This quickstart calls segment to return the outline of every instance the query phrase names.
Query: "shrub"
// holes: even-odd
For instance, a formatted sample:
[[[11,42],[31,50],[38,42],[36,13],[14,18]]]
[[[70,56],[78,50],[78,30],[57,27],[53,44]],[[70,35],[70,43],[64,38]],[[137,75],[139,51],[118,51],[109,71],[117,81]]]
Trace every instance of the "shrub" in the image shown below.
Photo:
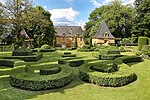
[[[76,54],[65,54],[63,55],[61,56],[63,57],[76,57]]]
[[[40,49],[50,49],[50,46],[47,44],[43,44],[45,45],[42,45]]]
[[[34,54],[30,56],[5,56],[2,58],[7,59],[20,59],[26,61],[37,61],[43,57],[43,54]]]
[[[68,62],[69,66],[73,67],[77,67],[82,65],[83,63],[84,65],[84,60],[82,60],[71,58],[68,58],[64,59],[60,59],[58,60],[58,64],[67,64]]]
[[[61,68],[57,66],[49,66],[51,67],[41,68],[40,71],[40,75],[47,75],[56,74],[60,72],[61,70]]]
[[[144,45],[142,49],[142,53],[146,55],[150,55],[150,45]]]
[[[117,70],[117,68],[115,68],[111,65],[103,64],[99,63],[95,63],[93,64],[89,64],[90,68],[90,69],[101,72],[108,73],[116,72]]]
[[[133,57],[128,57],[116,58],[113,62],[113,68],[117,69],[118,71],[111,73],[106,73],[100,72],[93,70],[90,69],[91,66],[88,63],[83,65],[79,68],[79,74],[80,80],[81,78],[84,82],[85,81],[96,84],[102,86],[106,86],[117,87],[125,85],[130,83],[136,80],[137,78],[136,74],[128,67],[128,65],[124,64],[128,62],[141,61],[141,58],[135,56]]]
[[[82,46],[82,49],[90,49],[90,46],[85,44]]]
[[[29,49],[22,47],[23,48],[19,48],[13,51],[12,56],[31,56],[32,55],[32,51]]]
[[[125,48],[122,46],[121,45],[119,49],[120,51],[121,52],[125,52]]]
[[[40,90],[53,89],[62,87],[68,84],[73,80],[72,77],[72,70],[67,66],[69,65],[58,65],[61,67],[61,71],[59,73],[50,75],[45,75],[33,74],[24,72],[24,71],[23,67],[22,69],[15,69],[16,73],[11,74],[10,77],[10,82],[11,86],[17,87],[23,89],[31,90],[36,91]],[[40,66],[36,67],[36,69],[40,69],[42,67]],[[50,65],[46,65],[44,66],[48,66]]]
[[[77,48],[78,47],[77,42],[77,37],[75,35],[74,40],[74,48]]]
[[[138,49],[140,52],[143,47],[143,45],[147,45],[148,43],[148,38],[146,37],[139,37],[138,40]]]
[[[64,52],[64,54],[71,54],[71,52]]]
[[[40,49],[39,52],[51,52],[55,51],[55,49]]]
[[[102,54],[104,55],[100,55],[99,58],[99,59],[104,60],[113,60],[118,57],[119,57],[123,56],[119,54]]]
[[[0,66],[2,66],[15,67],[21,65],[25,64],[24,63],[24,61],[16,59],[0,59]]]

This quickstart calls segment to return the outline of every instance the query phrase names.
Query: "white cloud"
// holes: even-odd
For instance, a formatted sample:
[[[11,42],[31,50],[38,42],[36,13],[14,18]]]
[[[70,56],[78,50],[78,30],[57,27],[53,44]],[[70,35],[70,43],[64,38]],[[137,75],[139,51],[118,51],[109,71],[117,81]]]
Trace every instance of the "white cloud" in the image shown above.
[[[51,18],[55,25],[56,24],[68,24],[66,25],[74,23],[75,19],[79,14],[79,12],[75,10],[71,7],[70,8],[60,9],[53,9],[48,11],[52,14]]]
[[[124,0],[123,4],[125,5],[129,4],[134,5],[132,4],[136,1],[134,0]]]

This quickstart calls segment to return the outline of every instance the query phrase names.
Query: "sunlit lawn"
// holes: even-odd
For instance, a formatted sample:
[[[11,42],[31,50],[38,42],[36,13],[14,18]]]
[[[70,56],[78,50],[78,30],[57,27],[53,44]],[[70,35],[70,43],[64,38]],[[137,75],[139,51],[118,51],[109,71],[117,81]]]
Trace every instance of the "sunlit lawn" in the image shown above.
[[[72,68],[75,76],[76,76],[73,81],[73,82],[66,86],[62,88],[49,90],[43,91],[29,91],[16,88],[10,86],[9,82],[9,78],[10,70],[13,68],[10,68],[3,66],[0,67],[0,100],[22,100],[26,99],[39,100],[150,100],[150,60],[145,60],[144,62],[136,63],[132,63],[128,64],[138,76],[138,79],[134,82],[128,85],[121,87],[114,88],[112,87],[103,87],[81,81],[78,77],[78,68]],[[48,63],[53,64],[58,62],[56,61],[60,58],[64,51],[55,51],[57,52],[45,53],[44,52],[44,57],[40,60],[36,62],[29,62],[26,64],[35,65],[44,64]],[[83,52],[71,51],[72,53],[77,54],[77,57],[83,57],[80,59],[84,59],[87,62],[94,63],[92,62],[98,61],[98,59],[93,57],[91,52]],[[124,55],[134,55],[134,53],[132,52],[125,52]],[[9,55],[12,53],[0,53],[1,57],[3,55]]]

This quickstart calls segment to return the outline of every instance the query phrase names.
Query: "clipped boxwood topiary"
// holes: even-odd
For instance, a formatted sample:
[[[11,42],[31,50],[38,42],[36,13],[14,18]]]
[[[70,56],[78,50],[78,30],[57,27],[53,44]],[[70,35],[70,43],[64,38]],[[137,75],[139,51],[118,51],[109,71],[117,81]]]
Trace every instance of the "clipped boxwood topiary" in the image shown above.
[[[56,74],[60,72],[61,70],[61,68],[57,66],[49,66],[51,67],[41,68],[40,71],[40,75],[47,75]]]
[[[111,65],[103,64],[97,63],[96,63],[89,64],[90,68],[90,69],[97,71],[106,73],[110,73],[118,71],[117,67],[115,68]]]
[[[63,55],[61,56],[63,57],[76,57],[76,54],[65,54]]]
[[[138,50],[141,51],[143,47],[143,45],[148,45],[148,38],[146,37],[139,37],[138,40]]]
[[[81,80],[96,84],[102,86],[106,86],[117,87],[126,85],[136,80],[137,78],[136,74],[128,67],[129,66],[124,63],[131,62],[136,62],[141,61],[143,60],[139,57],[134,56],[132,57],[124,57],[116,58],[113,62],[113,68],[117,68],[118,70],[118,71],[111,73],[106,73],[100,72],[93,70],[90,69],[91,65],[87,63],[87,64],[82,65],[79,69],[80,69],[79,74]]]
[[[40,49],[50,49],[50,46],[47,44],[43,44],[45,45],[42,45]]]
[[[12,56],[31,56],[32,55],[32,51],[29,49],[22,47],[20,48],[19,48],[15,50],[12,52]]]
[[[99,55],[99,59],[104,60],[113,60],[118,57],[119,57],[123,56],[119,54],[105,54],[103,55]]]
[[[20,65],[24,65],[24,61],[23,60],[13,59],[0,59],[0,66],[2,66],[15,67]]]
[[[64,52],[64,54],[71,54],[71,52]]]
[[[64,59],[60,59],[58,60],[58,64],[67,64],[68,62],[69,66],[74,67],[78,67],[82,65],[83,63],[84,65],[84,60],[77,59],[71,58],[68,58]]]
[[[11,74],[10,77],[10,82],[11,86],[16,87],[23,89],[31,90],[34,91],[43,90],[59,88],[64,86],[68,84],[73,80],[72,76],[72,72],[71,68],[68,67],[68,65],[60,65],[58,66],[62,69],[61,70],[59,73],[50,75],[42,75],[35,73],[34,74],[28,73],[25,72],[24,68],[16,69],[16,73]],[[39,69],[42,67],[40,66],[35,66],[35,69]],[[44,65],[47,66],[51,66],[49,65]]]

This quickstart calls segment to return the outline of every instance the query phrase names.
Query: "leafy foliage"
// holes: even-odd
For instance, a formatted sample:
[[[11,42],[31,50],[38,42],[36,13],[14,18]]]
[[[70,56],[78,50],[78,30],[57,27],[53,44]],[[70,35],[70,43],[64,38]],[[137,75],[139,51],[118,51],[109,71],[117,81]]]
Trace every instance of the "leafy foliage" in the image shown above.
[[[134,6],[135,5],[136,14],[134,20],[133,33],[137,35],[138,36],[146,36],[150,37],[150,30],[149,32],[150,28],[149,25],[150,27],[150,10],[149,12],[150,8],[150,4],[149,6],[150,2],[150,0],[135,0]]]
[[[86,23],[84,36],[85,43],[89,43],[87,42],[88,38],[89,38],[96,32],[100,24],[103,20],[106,21],[107,24],[112,34],[116,37],[127,37],[131,36],[131,28],[130,28],[132,25],[132,19],[134,12],[133,14],[133,10],[132,6],[128,5],[122,5],[120,1],[116,0],[114,1],[110,4],[109,5],[101,6],[100,8],[96,8],[90,15],[89,20],[90,21]]]

